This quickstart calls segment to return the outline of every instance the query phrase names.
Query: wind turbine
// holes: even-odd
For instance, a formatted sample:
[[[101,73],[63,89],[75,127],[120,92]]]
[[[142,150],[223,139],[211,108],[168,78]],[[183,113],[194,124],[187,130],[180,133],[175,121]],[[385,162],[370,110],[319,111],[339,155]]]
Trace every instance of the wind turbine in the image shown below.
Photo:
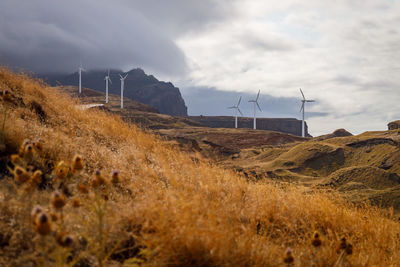
[[[237,113],[239,112],[243,117],[243,115],[239,108],[239,105],[241,101],[241,97],[240,97],[236,106],[232,106],[227,108],[230,109],[235,109],[235,128],[238,128],[238,117]]]
[[[305,137],[305,103],[308,102],[315,102],[315,100],[307,100],[304,95],[302,90],[301,89],[300,87],[300,91],[302,95],[303,99],[301,100],[302,104],[300,111],[301,113],[302,111],[302,137]]]
[[[124,86],[124,82],[128,75],[127,73],[124,78],[121,74],[119,74],[121,82],[121,109],[123,109],[123,96]]]
[[[82,71],[85,71],[85,68],[84,70],[81,63],[78,69],[79,75],[79,94],[81,94],[82,90],[82,78],[81,80],[82,76]]]
[[[254,104],[254,114],[253,129],[256,129],[256,105],[261,112],[262,112],[262,111],[258,103],[258,99],[260,94],[260,89],[255,100],[250,100],[247,102],[253,102]]]
[[[110,78],[110,70],[108,70],[108,73],[104,80],[106,81],[106,103],[107,103],[109,102],[108,97],[108,83],[109,81],[112,85],[112,82]]]

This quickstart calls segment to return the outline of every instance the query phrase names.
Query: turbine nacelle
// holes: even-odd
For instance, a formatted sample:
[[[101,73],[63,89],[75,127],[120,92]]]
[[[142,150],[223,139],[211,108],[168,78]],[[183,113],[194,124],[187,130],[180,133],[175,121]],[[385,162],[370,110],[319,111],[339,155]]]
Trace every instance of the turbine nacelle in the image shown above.
[[[299,112],[302,112],[302,137],[305,137],[305,103],[314,102],[316,101],[314,100],[310,100],[306,99],[303,92],[300,87],[300,91],[303,99],[301,99],[302,104]]]
[[[110,72],[108,69],[108,73],[105,77],[104,80],[109,81],[112,85],[112,81],[110,77]]]
[[[262,112],[262,111],[259,105],[258,101],[260,93],[260,89],[255,100],[250,100],[247,102],[255,103],[255,104],[261,112]]]
[[[241,101],[241,97],[240,97],[237,104],[233,106],[227,108],[230,109],[236,109],[243,117],[243,114],[239,108],[240,103]]]
[[[234,109],[236,110],[235,117],[235,128],[238,128],[238,121],[237,112],[239,112],[243,117],[243,114],[239,108],[240,103],[241,101],[241,97],[240,97],[237,104],[233,106],[227,108],[230,109]]]
[[[256,129],[256,105],[260,111],[261,113],[262,111],[259,105],[258,101],[260,93],[260,91],[259,89],[257,96],[255,100],[249,100],[248,102],[254,103],[254,116],[253,125],[253,129]]]
[[[119,73],[120,79],[121,81],[125,80],[127,78],[128,74],[127,73],[124,77],[120,74]]]

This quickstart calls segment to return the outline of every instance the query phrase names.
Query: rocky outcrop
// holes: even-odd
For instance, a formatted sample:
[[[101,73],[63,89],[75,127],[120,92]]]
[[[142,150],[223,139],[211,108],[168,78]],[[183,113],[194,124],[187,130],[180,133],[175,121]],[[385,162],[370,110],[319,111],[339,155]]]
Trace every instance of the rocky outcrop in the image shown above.
[[[261,130],[265,130],[276,131],[301,136],[302,126],[302,121],[294,118],[256,118],[257,129]],[[228,116],[189,116],[190,119],[201,123],[206,126],[214,128],[234,128],[235,122],[234,123],[235,118]],[[238,128],[253,128],[253,118],[244,117],[240,117],[238,120]],[[307,123],[305,123],[305,130],[306,136],[309,136],[308,131]]]
[[[319,136],[313,139],[316,141],[320,141],[333,138],[339,137],[343,137],[354,136],[351,133],[346,130],[342,128],[336,130],[332,133],[324,135]]]
[[[110,76],[113,83],[109,85],[109,93],[119,95],[120,93],[120,79],[119,74],[124,75],[129,74],[125,81],[124,97],[126,97],[151,106],[157,109],[160,113],[175,116],[187,116],[187,108],[181,94],[179,89],[169,82],[164,82],[157,80],[153,75],[147,75],[142,69],[138,68],[125,73],[119,70],[110,70]],[[103,92],[105,91],[105,85],[104,78],[106,74],[105,71],[89,71],[82,74],[82,86],[88,88]],[[55,74],[48,75],[44,74],[39,76],[49,83],[54,86],[61,84],[62,85],[78,85],[78,74],[74,73],[69,75],[61,74],[53,75]]]
[[[400,129],[400,120],[398,120],[396,121],[390,122],[388,125],[388,130],[391,130]]]

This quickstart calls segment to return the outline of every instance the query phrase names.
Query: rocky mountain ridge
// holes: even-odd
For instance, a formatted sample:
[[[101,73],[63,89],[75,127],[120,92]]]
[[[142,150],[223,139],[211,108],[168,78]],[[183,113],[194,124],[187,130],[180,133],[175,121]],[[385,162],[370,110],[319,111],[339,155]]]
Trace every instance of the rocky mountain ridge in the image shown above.
[[[109,85],[109,92],[116,95],[120,94],[120,74],[124,76],[128,75],[125,81],[125,85],[124,96],[131,99],[156,108],[160,113],[175,116],[187,116],[187,108],[180,92],[179,88],[175,87],[171,82],[164,82],[157,79],[152,75],[147,75],[140,67],[126,72],[119,70],[110,70],[110,77],[113,83]],[[103,92],[105,91],[105,83],[104,79],[106,72],[102,70],[94,70],[92,71],[83,72],[82,77],[82,86],[88,88]],[[62,85],[70,85],[77,86],[78,82],[78,73],[76,72],[71,74],[42,74],[38,76],[42,78],[48,83],[53,86]]]

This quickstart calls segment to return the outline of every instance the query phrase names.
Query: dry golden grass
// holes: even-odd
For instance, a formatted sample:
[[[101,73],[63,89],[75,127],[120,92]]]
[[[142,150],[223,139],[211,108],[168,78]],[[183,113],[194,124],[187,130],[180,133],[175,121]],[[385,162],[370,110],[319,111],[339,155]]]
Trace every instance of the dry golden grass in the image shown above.
[[[367,204],[357,207],[344,201],[337,195],[318,192],[307,193],[291,185],[268,182],[250,182],[232,171],[220,168],[199,157],[194,158],[166,144],[159,138],[100,111],[83,111],[75,107],[76,101],[24,75],[17,75],[6,69],[0,69],[0,87],[11,91],[12,103],[0,103],[7,113],[4,143],[2,147],[2,167],[16,152],[25,139],[35,140],[39,138],[43,139],[43,151],[34,155],[31,164],[42,171],[47,184],[26,191],[24,185],[17,185],[4,167],[0,184],[0,265],[21,266],[66,266],[103,266],[123,264],[127,266],[292,266],[289,256],[293,256],[295,266],[396,266],[400,261],[400,226],[390,210],[382,210]],[[41,205],[45,211],[59,217],[51,229],[58,233],[41,237],[35,231],[30,219],[31,208],[37,204]],[[98,168],[108,182],[109,174],[114,168],[120,171],[120,183],[113,185],[109,182],[101,187],[89,188],[90,194],[78,193],[78,184],[89,184]],[[68,167],[76,154],[82,155],[85,169],[64,180],[55,177],[54,166],[62,159]],[[50,203],[51,195],[55,189],[68,191],[72,196],[66,198],[67,204],[60,210],[53,209]],[[353,246],[352,255],[336,248],[343,236]],[[322,245],[316,248],[312,245],[315,230],[319,233]],[[66,234],[75,239],[72,246],[62,246],[67,243]],[[77,199],[81,207],[75,207]]]

